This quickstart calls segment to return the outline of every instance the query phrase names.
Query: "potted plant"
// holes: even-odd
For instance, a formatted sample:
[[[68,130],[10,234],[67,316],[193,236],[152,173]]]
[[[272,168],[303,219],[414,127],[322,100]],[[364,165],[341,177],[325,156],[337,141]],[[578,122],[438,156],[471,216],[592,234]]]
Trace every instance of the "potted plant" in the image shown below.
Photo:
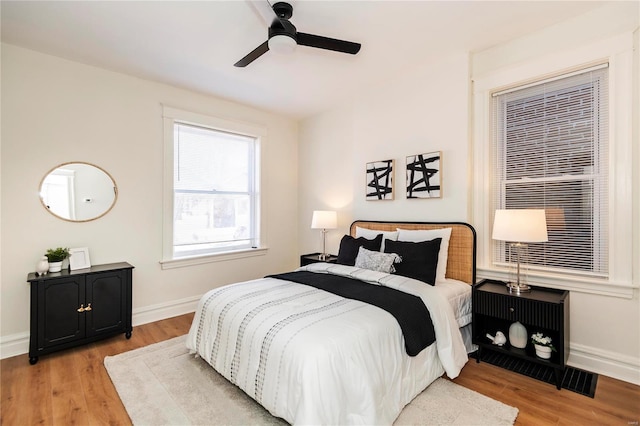
[[[544,359],[549,359],[551,356],[551,352],[556,350],[552,344],[552,340],[550,336],[545,336],[539,332],[532,334],[531,339],[535,349],[537,356]]]
[[[45,255],[49,263],[49,272],[57,272],[61,271],[62,267],[62,263],[69,255],[69,248],[59,247],[55,249],[48,249]]]

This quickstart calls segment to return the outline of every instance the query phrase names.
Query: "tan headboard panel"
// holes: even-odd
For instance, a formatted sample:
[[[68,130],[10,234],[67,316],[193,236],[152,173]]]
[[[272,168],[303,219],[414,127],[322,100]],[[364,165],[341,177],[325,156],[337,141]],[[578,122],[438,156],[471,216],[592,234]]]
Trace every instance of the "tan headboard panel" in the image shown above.
[[[447,228],[452,228],[448,256],[446,277],[459,280],[467,283],[471,285],[475,284],[476,274],[476,234],[474,228],[469,224],[458,222],[437,222],[425,223],[413,222],[391,222],[369,221],[360,220],[352,223],[350,230],[350,234],[355,237],[357,227],[368,229],[384,231],[394,231],[398,228],[412,230],[425,230]]]

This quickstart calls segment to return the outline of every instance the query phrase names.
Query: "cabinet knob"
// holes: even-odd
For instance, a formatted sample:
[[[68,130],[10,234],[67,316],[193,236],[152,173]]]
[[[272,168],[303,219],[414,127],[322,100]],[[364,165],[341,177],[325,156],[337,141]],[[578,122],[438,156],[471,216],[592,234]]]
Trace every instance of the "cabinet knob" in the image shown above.
[[[86,306],[88,307],[84,307],[84,304],[81,304],[81,307],[77,309],[77,312],[82,313],[87,311],[91,311],[92,310],[91,303],[90,303]]]
[[[510,307],[509,310],[512,314],[515,310],[513,307]]]

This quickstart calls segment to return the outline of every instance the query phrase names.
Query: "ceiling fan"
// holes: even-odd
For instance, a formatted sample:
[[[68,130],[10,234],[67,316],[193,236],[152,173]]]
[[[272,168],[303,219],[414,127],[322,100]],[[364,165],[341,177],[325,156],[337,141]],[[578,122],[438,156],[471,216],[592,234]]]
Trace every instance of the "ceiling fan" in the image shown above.
[[[295,27],[289,20],[293,13],[293,8],[289,3],[283,2],[276,2],[271,6],[268,1],[251,2],[270,25],[268,29],[268,40],[263,43],[240,60],[233,66],[240,67],[245,67],[268,51],[271,50],[282,52],[290,52],[294,50],[297,45],[301,45],[351,54],[355,54],[359,52],[362,44],[327,37],[298,32]]]

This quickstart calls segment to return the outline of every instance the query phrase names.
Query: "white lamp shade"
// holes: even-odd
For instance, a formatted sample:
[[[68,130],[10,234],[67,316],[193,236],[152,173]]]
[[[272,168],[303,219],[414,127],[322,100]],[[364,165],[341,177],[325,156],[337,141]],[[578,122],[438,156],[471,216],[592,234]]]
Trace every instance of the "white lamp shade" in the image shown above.
[[[337,213],[334,211],[314,211],[313,214],[311,228],[314,229],[335,229],[337,226]]]
[[[287,54],[292,53],[295,49],[297,45],[296,40],[286,35],[281,34],[272,36],[268,41],[269,50],[278,53]]]
[[[513,242],[544,242],[548,241],[545,213],[545,209],[512,209],[508,210],[496,210],[495,213],[492,239]]]

